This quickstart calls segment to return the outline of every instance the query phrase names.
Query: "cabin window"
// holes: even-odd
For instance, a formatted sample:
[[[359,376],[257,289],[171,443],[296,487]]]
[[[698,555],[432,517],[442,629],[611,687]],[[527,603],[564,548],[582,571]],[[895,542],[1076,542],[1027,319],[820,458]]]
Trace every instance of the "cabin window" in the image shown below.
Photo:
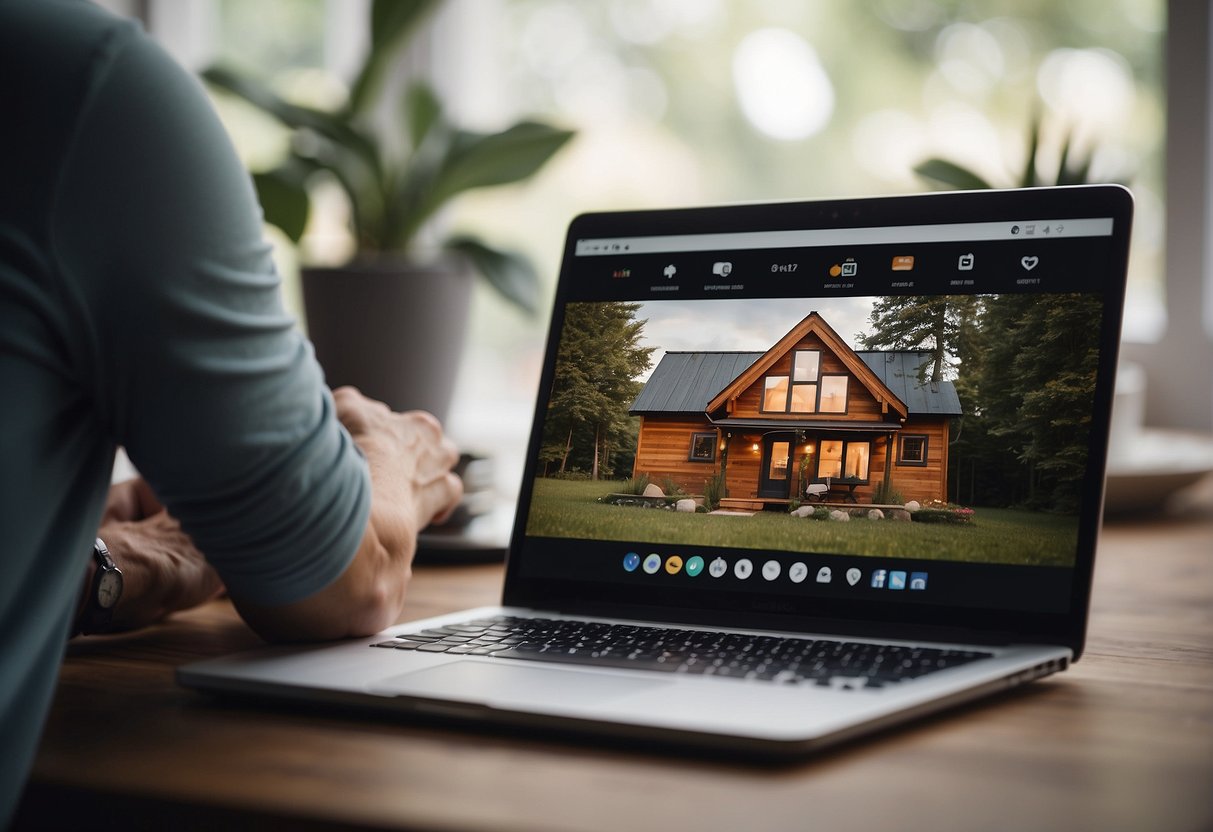
[[[847,413],[847,399],[848,377],[843,375],[825,376],[821,381],[821,394],[819,411],[823,413]]]
[[[716,449],[716,435],[712,433],[694,433],[692,435],[688,461],[710,463],[715,461]]]
[[[847,478],[854,479],[867,480],[869,476],[870,442],[846,442],[846,464],[844,472]]]
[[[769,376],[765,378],[762,410],[768,412],[813,413],[820,412],[844,413],[846,409],[846,376],[822,377],[820,370],[820,350],[796,350],[793,355],[791,376]]]
[[[765,381],[762,411],[786,412],[789,381],[788,376],[766,376]]]
[[[900,439],[900,452],[898,458],[898,465],[924,466],[927,464],[927,435],[902,435]]]
[[[820,358],[819,350],[797,350],[794,355],[793,366],[793,381],[797,383],[816,382],[819,376]]]
[[[777,441],[771,444],[771,456],[767,476],[768,480],[786,480],[788,476],[791,443],[784,441]]]
[[[845,478],[865,481],[869,480],[869,471],[871,444],[867,441],[837,440],[821,440],[818,464],[818,478]]]

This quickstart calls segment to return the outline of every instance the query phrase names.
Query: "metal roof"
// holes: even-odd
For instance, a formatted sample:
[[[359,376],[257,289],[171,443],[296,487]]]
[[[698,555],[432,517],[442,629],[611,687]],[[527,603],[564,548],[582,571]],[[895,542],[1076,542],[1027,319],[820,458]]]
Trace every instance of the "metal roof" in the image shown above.
[[[704,413],[709,402],[722,390],[766,353],[760,352],[666,352],[628,411],[634,414],[647,413]],[[931,384],[918,382],[918,369],[931,358],[928,352],[897,352],[857,351],[856,355],[881,378],[887,387],[905,403],[911,414],[960,415],[962,411],[954,385],[948,381]]]
[[[907,407],[911,414],[952,415],[962,415],[962,409],[953,383],[947,380],[935,383],[919,381],[919,369],[932,360],[929,352],[904,352],[856,351],[856,355],[864,362]]]
[[[645,386],[631,406],[630,412],[704,413],[709,402],[736,378],[766,353],[760,352],[666,352],[654,370]]]

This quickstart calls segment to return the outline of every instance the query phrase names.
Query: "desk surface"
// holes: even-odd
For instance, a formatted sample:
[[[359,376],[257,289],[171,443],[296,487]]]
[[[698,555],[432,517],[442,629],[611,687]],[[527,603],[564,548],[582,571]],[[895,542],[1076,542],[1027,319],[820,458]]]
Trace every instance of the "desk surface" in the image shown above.
[[[1213,518],[1207,515],[1110,527],[1101,541],[1087,654],[1072,670],[992,700],[860,742],[790,767],[765,768],[580,745],[544,737],[475,733],[340,715],[221,703],[174,686],[173,667],[185,661],[238,650],[256,643],[226,602],[213,603],[139,634],[81,640],[71,646],[17,828],[58,828],[81,814],[126,828],[263,828],[276,820],[293,829],[341,828],[534,830],[793,829],[819,822],[832,829],[992,829],[1213,830]],[[499,566],[418,568],[411,593],[415,618],[497,601],[501,572]]]

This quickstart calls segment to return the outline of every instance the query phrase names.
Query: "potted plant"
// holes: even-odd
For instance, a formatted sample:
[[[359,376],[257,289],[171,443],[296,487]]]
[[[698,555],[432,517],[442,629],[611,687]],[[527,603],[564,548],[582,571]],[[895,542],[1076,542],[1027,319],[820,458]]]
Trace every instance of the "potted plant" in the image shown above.
[[[418,244],[418,233],[454,197],[469,190],[521,181],[538,171],[574,134],[537,121],[521,121],[498,133],[476,133],[451,124],[432,87],[421,81],[412,83],[397,103],[385,101],[385,78],[438,0],[374,0],[371,6],[371,44],[344,106],[333,112],[289,103],[264,84],[219,65],[203,71],[205,81],[250,103],[291,129],[290,151],[278,167],[252,175],[267,222],[280,228],[294,242],[301,240],[312,205],[309,189],[317,176],[330,176],[347,195],[356,251],[350,262],[338,268],[305,267],[302,272],[304,303],[310,338],[331,385],[353,384],[396,409],[422,408],[446,418],[462,348],[474,272],[481,274],[508,302],[532,312],[538,304],[538,277],[527,259],[466,235],[450,237],[428,251]]]

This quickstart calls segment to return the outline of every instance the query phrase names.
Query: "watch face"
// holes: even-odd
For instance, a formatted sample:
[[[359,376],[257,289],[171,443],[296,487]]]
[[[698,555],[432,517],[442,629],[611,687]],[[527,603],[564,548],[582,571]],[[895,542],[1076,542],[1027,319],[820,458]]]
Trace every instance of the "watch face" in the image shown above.
[[[122,591],[123,581],[121,573],[116,571],[104,571],[98,584],[97,597],[98,604],[103,608],[108,609],[114,606],[118,601]]]

